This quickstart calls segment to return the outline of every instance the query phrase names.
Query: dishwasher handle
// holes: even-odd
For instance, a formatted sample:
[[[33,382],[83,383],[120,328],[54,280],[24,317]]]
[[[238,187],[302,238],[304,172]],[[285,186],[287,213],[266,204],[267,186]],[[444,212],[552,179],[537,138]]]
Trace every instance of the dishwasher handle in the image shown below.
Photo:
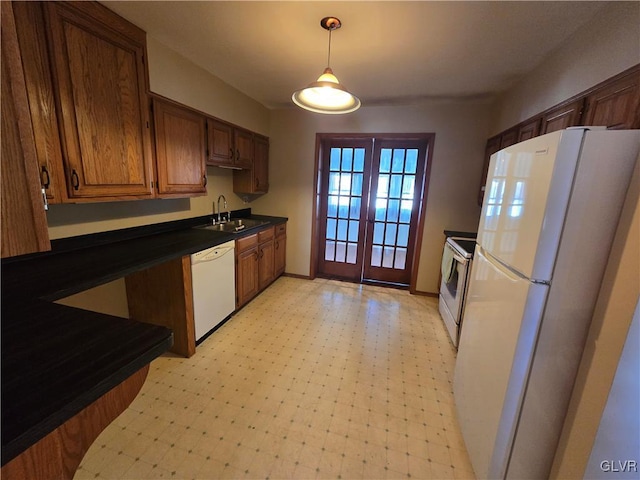
[[[192,265],[213,261],[217,260],[221,258],[225,255],[230,253],[233,254],[235,247],[233,246],[222,246],[214,247],[210,249],[199,252],[195,254],[191,255],[191,261]]]

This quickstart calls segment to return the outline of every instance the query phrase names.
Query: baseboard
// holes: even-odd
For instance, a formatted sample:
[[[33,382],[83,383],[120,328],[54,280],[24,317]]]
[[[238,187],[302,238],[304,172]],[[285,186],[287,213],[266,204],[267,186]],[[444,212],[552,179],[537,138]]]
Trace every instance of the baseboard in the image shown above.
[[[307,280],[312,280],[312,277],[308,275],[303,275],[288,273],[287,274],[286,272],[282,274],[282,276],[287,277],[302,279]]]
[[[439,297],[439,293],[428,292],[420,291],[415,291],[410,293],[423,296],[433,297],[435,298]]]

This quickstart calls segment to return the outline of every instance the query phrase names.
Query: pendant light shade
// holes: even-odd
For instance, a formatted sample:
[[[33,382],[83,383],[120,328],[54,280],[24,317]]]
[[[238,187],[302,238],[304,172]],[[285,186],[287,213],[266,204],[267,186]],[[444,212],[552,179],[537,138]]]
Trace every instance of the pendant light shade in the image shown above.
[[[361,104],[360,100],[352,94],[340,83],[330,67],[331,32],[336,29],[341,27],[341,21],[334,17],[325,17],[320,22],[322,27],[329,31],[329,45],[327,67],[319,78],[305,88],[294,92],[292,96],[292,101],[297,105],[304,109],[317,113],[328,114],[342,114],[352,112],[360,108]]]

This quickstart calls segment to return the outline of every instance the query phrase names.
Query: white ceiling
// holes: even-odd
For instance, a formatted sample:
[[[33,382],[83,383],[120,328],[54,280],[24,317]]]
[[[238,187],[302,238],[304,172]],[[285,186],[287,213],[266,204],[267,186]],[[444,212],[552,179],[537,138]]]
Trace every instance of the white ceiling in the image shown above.
[[[320,18],[336,15],[342,22],[342,28],[332,33],[331,66],[341,82],[367,105],[388,105],[414,103],[426,99],[479,98],[491,96],[508,88],[534,68],[549,54],[606,5],[606,1],[529,2],[447,1],[320,2],[310,1],[102,1],[106,6],[145,30],[148,34],[268,108],[292,107],[291,94],[316,79],[322,72],[327,63],[328,32],[320,27]]]

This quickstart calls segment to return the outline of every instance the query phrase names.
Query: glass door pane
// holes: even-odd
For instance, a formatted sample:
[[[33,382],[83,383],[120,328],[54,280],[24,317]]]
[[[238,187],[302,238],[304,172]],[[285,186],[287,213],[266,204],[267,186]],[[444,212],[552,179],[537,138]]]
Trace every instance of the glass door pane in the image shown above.
[[[363,206],[367,205],[369,170],[368,165],[371,153],[371,141],[341,141],[327,146],[325,150],[325,173],[322,177],[324,195],[321,199],[321,209],[324,205],[321,228],[322,256],[319,263],[321,273],[359,280],[361,276],[366,218]]]
[[[380,141],[375,149],[371,196],[369,204],[369,216],[370,232],[368,236],[366,261],[364,272],[364,279],[395,283],[409,284],[411,274],[412,242],[417,227],[418,211],[420,204],[426,152],[426,141],[418,142],[410,140]]]

